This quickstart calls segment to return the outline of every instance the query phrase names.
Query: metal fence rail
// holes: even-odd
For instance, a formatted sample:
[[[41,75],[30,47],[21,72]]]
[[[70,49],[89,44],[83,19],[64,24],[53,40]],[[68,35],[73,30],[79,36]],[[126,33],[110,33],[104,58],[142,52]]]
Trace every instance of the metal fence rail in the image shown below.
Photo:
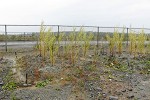
[[[0,43],[4,43],[3,47],[5,47],[5,51],[7,52],[8,48],[8,43],[11,39],[11,41],[16,41],[10,38],[12,37],[9,36],[15,37],[15,34],[17,37],[18,33],[20,37],[19,38],[20,40],[19,41],[37,41],[40,29],[40,26],[42,25],[0,25],[0,36],[1,36],[0,38],[3,38],[3,40],[0,40]],[[123,29],[125,29],[127,45],[128,45],[128,40],[129,42],[128,35],[130,29],[136,31],[136,32],[143,29],[148,35],[150,32],[150,28],[137,28],[121,27],[110,27],[94,26],[77,26],[61,25],[44,25],[42,26],[52,27],[55,29],[53,30],[59,37],[60,32],[68,32],[72,31],[73,28],[77,28],[78,30],[76,31],[79,31],[79,27],[80,29],[81,27],[86,29],[85,31],[89,32],[92,31],[95,35],[95,40],[97,44],[98,46],[98,44],[101,39],[102,35],[101,33],[105,33],[103,34],[110,32],[108,33],[113,33],[114,29],[116,28],[120,30]],[[29,28],[30,26],[30,29],[24,29],[24,30],[21,28]],[[35,30],[31,30],[33,29],[35,28]],[[17,43],[18,40],[16,40]],[[21,30],[18,30],[19,29]]]

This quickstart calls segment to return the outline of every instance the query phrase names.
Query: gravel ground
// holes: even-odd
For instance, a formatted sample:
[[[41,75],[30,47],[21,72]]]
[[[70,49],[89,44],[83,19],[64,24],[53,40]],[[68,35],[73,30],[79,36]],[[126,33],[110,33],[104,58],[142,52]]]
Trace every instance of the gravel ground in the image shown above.
[[[134,74],[132,78],[133,90],[133,92],[131,94],[135,96],[138,100],[150,100],[150,76],[149,75],[147,76],[143,76],[138,74]]]
[[[52,85],[47,85],[46,87],[38,88],[34,86],[28,87],[21,87],[14,91],[14,93],[15,97],[19,100],[150,100],[150,75],[142,74],[137,73],[129,74],[125,72],[116,71],[112,71],[112,75],[116,78],[108,78],[108,73],[104,73],[106,69],[102,69],[105,68],[100,66],[102,65],[98,65],[99,70],[98,71],[100,77],[101,78],[97,80],[85,81],[84,84],[84,93],[82,89],[78,91],[78,95],[76,95],[74,86],[73,84],[61,85],[54,84]],[[26,58],[30,61],[28,61],[28,67],[26,68],[33,68],[35,64],[40,66],[37,66],[40,70],[45,71],[57,73],[63,70],[58,66],[45,65],[45,67],[44,68],[42,64],[40,65],[40,57],[27,55],[28,56],[24,56],[22,60],[19,60],[19,62],[24,63]],[[6,59],[1,59],[0,62],[0,80],[4,80],[3,79],[7,74],[9,70],[13,66],[14,62],[15,54],[12,58],[11,56],[3,57]],[[0,100],[11,100],[10,93],[8,93],[5,99],[0,98]],[[0,97],[3,97],[4,93],[1,88],[1,85],[0,87]],[[120,76],[124,76],[125,77],[121,80],[120,81]],[[97,72],[92,73],[97,75]],[[137,64],[138,66],[138,62],[136,62]],[[28,69],[23,69],[26,70]]]
[[[60,88],[58,89],[51,86],[48,86],[44,88],[34,89],[23,89],[15,91],[16,98],[20,99],[21,100],[67,100],[71,92],[71,86],[66,86],[62,88]]]
[[[0,100],[4,100],[2,99],[1,98],[2,96],[3,98],[3,92],[2,87],[4,84],[4,80],[5,76],[9,73],[9,71],[13,65],[13,61],[8,59],[1,59],[0,61]]]

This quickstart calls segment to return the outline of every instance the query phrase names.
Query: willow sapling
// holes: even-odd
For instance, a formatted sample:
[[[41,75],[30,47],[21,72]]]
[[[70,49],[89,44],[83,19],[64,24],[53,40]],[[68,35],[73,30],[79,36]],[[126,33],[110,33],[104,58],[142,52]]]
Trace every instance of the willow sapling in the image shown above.
[[[139,35],[138,33],[137,42],[137,47],[138,53],[143,54],[145,54],[145,46],[146,36],[143,29],[142,30],[140,33]]]
[[[129,37],[129,50],[130,54],[134,54],[134,58],[136,54],[136,41],[137,37],[135,32],[133,32],[130,28]]]
[[[65,35],[64,33],[60,33],[58,37],[58,51],[60,51],[60,43]],[[60,56],[60,52],[58,52],[58,56]]]
[[[41,55],[44,59],[45,57],[45,51],[46,53],[45,48],[44,42],[45,34],[46,27],[44,27],[44,22],[42,22],[41,25],[40,29],[40,33],[39,40],[40,40],[39,45],[40,57]]]
[[[106,38],[109,43],[109,46],[110,56],[114,56],[115,43],[115,39],[112,37],[110,37],[107,33]]]
[[[83,42],[84,42],[82,46],[83,52],[83,56],[86,57],[88,49],[89,49],[90,45],[90,41],[93,39],[94,35],[92,33],[86,34],[88,33],[83,32]]]

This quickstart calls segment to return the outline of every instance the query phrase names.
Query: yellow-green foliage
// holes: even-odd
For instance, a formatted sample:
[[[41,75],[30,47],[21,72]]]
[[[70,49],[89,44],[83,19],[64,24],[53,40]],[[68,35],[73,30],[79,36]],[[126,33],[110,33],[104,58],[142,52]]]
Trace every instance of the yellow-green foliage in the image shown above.
[[[82,28],[81,26],[80,30],[77,35],[77,41],[82,41],[83,39],[82,40],[84,32],[83,26]]]
[[[50,61],[52,64],[53,66],[55,63],[55,57],[58,50],[58,44],[56,44],[57,39],[53,32],[52,31],[50,27],[46,33],[45,31],[46,35],[45,33],[44,43],[44,47],[47,49],[47,50],[45,50],[46,52],[48,50],[49,52],[50,60]]]
[[[120,35],[117,29],[115,29],[114,34],[114,38],[116,41],[116,46],[118,50],[118,53],[121,54],[122,52],[122,48],[124,37],[124,32],[125,34],[124,30],[125,31],[124,27],[123,30],[121,34]]]
[[[147,43],[147,53],[150,53],[150,43]],[[150,42],[149,40],[148,42]]]
[[[45,42],[44,38],[45,40],[45,34],[46,26],[45,28],[43,24],[45,23],[43,21],[41,24],[40,33],[39,40],[40,40],[39,44],[39,48],[40,54],[44,59],[45,57],[45,51],[46,53],[45,49],[44,40]]]
[[[83,52],[83,56],[85,57],[90,46],[90,42],[94,36],[92,33],[88,34],[84,32],[83,33],[83,42],[84,42],[82,46]]]
[[[109,47],[110,53],[113,57],[114,53],[115,45],[115,40],[116,42],[115,37],[116,37],[114,33],[113,37],[110,37],[107,33],[106,38],[109,43]]]
[[[135,57],[136,51],[136,42],[137,36],[136,38],[136,33],[134,32],[130,29],[129,36],[129,50],[130,54],[133,54],[133,52]]]
[[[70,45],[66,43],[66,41],[70,41],[69,40],[69,36],[65,35],[66,40],[65,43],[65,46],[64,44],[63,49],[64,57],[67,58],[69,54],[69,51]]]
[[[138,34],[137,34],[131,30],[130,29],[129,36],[129,50],[130,54],[133,54],[133,52],[135,57],[136,53],[139,53],[144,54],[146,50],[145,49],[145,43],[147,38],[145,34],[143,28],[142,31]]]
[[[5,35],[4,35],[0,33],[0,41],[4,41],[5,39]]]
[[[51,36],[48,43],[50,56],[50,60],[53,66],[55,63],[55,57],[58,50],[58,45],[56,44],[56,40],[57,40],[55,35],[53,34],[55,33],[51,33],[51,35],[49,36]]]
[[[70,58],[72,65],[74,65],[76,60],[76,58],[78,54],[78,52],[79,50],[75,41],[76,41],[76,29],[74,28],[72,33],[70,33],[69,38],[70,42],[68,47],[69,49]]]
[[[60,43],[65,35],[64,33],[60,33],[58,37],[58,49],[59,52],[60,45]],[[58,52],[58,56],[60,56],[60,53]]]
[[[79,57],[79,52],[82,46],[83,35],[84,33],[82,32],[84,32],[82,27],[81,27],[79,32],[77,34],[76,32],[76,37],[75,42],[77,53],[78,51],[77,57]]]
[[[124,33],[125,29],[123,27],[123,30],[121,34],[119,34],[118,29],[114,29],[114,32],[112,37],[111,37],[108,35],[106,35],[106,38],[109,43],[110,54],[113,56],[115,52],[115,46],[117,49],[119,54],[123,53],[122,52],[122,48],[124,37]]]
[[[58,37],[58,46],[60,46],[60,41],[62,41],[62,40],[65,35],[64,33],[60,33]]]
[[[146,45],[147,44],[146,52],[149,53],[150,53],[150,34],[148,34],[146,35],[147,39],[146,39],[147,41]]]
[[[97,51],[98,47],[99,46],[95,45],[93,47],[94,50],[94,54],[92,63],[95,64],[96,64],[98,57],[98,49]]]
[[[57,39],[53,32],[52,31],[50,27],[46,32],[46,26],[45,28],[42,21],[40,32],[40,38],[39,36],[40,40],[39,49],[40,49],[40,53],[45,60],[45,58],[46,52],[49,51],[50,61],[52,64],[53,66],[55,62],[55,56],[58,50],[58,45],[56,43]]]
[[[137,49],[139,53],[144,54],[145,52],[145,46],[146,36],[144,32],[144,31],[143,29],[139,35],[138,34],[137,41]]]
[[[73,65],[74,65],[76,61],[79,56],[80,46],[82,51],[83,51],[83,55],[85,56],[87,52],[88,48],[89,50],[90,45],[90,41],[93,37],[93,34],[92,33],[88,34],[85,33],[83,28],[81,27],[79,32],[77,33],[75,28],[74,28],[72,33],[69,34],[67,41],[69,41],[69,44],[67,44],[64,46],[64,50],[66,55],[71,56],[69,57],[72,64]]]
[[[49,51],[50,50],[49,45],[49,41],[51,37],[52,33],[51,32],[51,28],[49,28],[47,32],[45,32],[44,44],[46,48],[46,51]]]

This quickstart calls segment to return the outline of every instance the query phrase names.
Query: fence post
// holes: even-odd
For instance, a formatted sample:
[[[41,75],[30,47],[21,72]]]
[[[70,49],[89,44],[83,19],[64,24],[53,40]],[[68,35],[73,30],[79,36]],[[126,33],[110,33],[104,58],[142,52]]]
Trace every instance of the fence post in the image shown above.
[[[98,48],[99,36],[99,27],[97,27],[97,46]]]
[[[129,40],[129,36],[128,32],[129,28],[127,28],[127,47],[128,45]]]
[[[7,25],[5,25],[5,49],[7,53]]]
[[[59,32],[60,34],[59,29],[59,24],[58,26],[58,32],[57,36],[59,39]]]

